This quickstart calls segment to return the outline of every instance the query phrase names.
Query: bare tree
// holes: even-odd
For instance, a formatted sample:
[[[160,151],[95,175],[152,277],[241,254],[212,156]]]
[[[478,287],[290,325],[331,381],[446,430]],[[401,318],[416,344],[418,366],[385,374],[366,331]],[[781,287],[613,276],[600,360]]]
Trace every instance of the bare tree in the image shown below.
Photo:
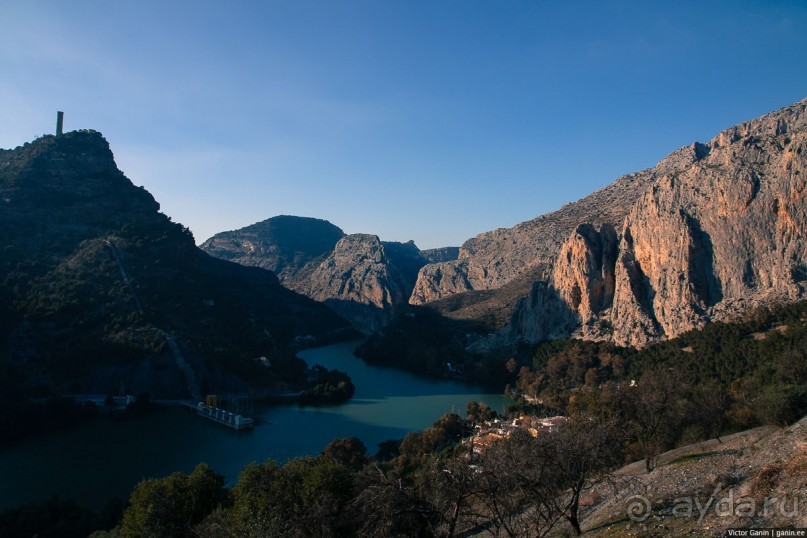
[[[557,510],[569,523],[575,536],[579,536],[581,532],[579,513],[580,499],[584,492],[603,482],[610,479],[611,471],[623,462],[625,437],[624,431],[616,418],[584,414],[573,416],[555,432],[549,435],[544,442],[549,445],[548,451],[552,462],[552,478],[557,491],[555,499]]]
[[[702,385],[693,390],[691,410],[698,421],[710,436],[713,435],[722,444],[720,437],[729,424],[728,412],[732,403],[731,395],[725,386],[713,381]]]
[[[533,437],[526,430],[515,430],[508,437],[490,445],[479,455],[474,472],[474,480],[477,487],[476,499],[479,505],[477,512],[481,516],[474,522],[477,526],[485,529],[493,536],[524,537],[542,537],[550,533],[562,516],[555,501],[557,493],[557,481],[554,476],[551,448],[549,444]]]
[[[359,536],[370,538],[382,538],[436,535],[435,525],[439,520],[439,515],[435,507],[428,502],[422,486],[411,484],[393,472],[385,472],[378,466],[373,474],[364,476],[360,494],[355,498],[350,507],[352,515],[359,523],[357,531]]]
[[[429,502],[438,511],[441,521],[440,536],[453,537],[461,530],[485,520],[485,515],[478,500],[484,486],[483,482],[479,480],[476,466],[470,463],[471,454],[467,448],[458,448],[446,457],[435,458],[429,468],[424,477],[427,487]]]
[[[672,369],[657,367],[645,371],[635,386],[623,386],[619,405],[621,413],[634,427],[637,439],[641,447],[645,460],[645,466],[648,473],[654,469],[661,451],[661,438],[674,427],[678,419],[678,401],[685,388],[680,373]]]

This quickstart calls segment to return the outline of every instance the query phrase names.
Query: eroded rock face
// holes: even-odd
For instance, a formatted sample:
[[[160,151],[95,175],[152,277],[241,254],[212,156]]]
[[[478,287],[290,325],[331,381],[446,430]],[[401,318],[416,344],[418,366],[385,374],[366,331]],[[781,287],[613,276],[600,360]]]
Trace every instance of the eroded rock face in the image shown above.
[[[548,282],[540,280],[534,282],[530,293],[520,301],[513,314],[511,327],[504,332],[510,341],[517,340],[523,340],[529,342],[535,342],[566,337],[577,327],[579,322],[574,313],[560,296],[557,289]]]
[[[317,300],[335,299],[341,301],[348,301],[380,308],[400,302],[404,295],[399,276],[394,274],[381,241],[377,236],[366,234],[352,234],[341,239],[336,245],[333,251],[312,273],[308,281],[308,295]]]
[[[615,274],[614,270],[617,254],[617,234],[612,225],[603,224],[598,227],[586,223],[578,226],[562,247],[556,262],[552,282],[559,299],[563,301],[578,323],[589,329],[600,313],[612,306],[615,288]]]
[[[219,233],[201,246],[211,255],[246,265],[253,265],[274,271],[284,286],[328,305],[362,332],[371,333],[382,327],[391,317],[391,307],[407,300],[415,283],[418,272],[428,261],[414,243],[382,242],[376,235],[360,234],[345,235],[339,228],[324,220],[303,217],[277,216],[236,231]]]
[[[545,280],[550,277],[550,269],[562,245],[572,231],[581,223],[606,224],[618,227],[633,204],[645,189],[657,177],[652,169],[621,177],[611,184],[576,202],[565,205],[559,210],[507,229],[499,229],[481,234],[465,242],[460,248],[457,260],[425,265],[421,271],[409,301],[412,304],[423,304],[468,291],[497,289],[528,273],[532,273],[534,278]]]
[[[428,264],[421,269],[409,301],[412,304],[423,304],[445,296],[469,291],[474,289],[470,276],[472,272],[468,267],[469,263],[467,259]]]
[[[807,205],[805,199],[807,140],[805,125],[807,102],[803,101],[785,109],[724,131],[703,147],[700,158],[680,170],[667,172],[634,206],[624,223],[616,272],[616,289],[612,319],[615,341],[622,344],[642,345],[657,337],[672,337],[760,302],[771,300],[793,300],[803,295],[805,282],[804,268],[807,264]]]
[[[330,254],[311,271],[304,282],[298,282],[301,291],[313,299],[324,302],[362,332],[371,333],[380,329],[391,319],[392,313],[391,307],[406,301],[418,270],[425,262],[413,242],[405,243],[383,242],[375,235],[363,234],[350,234],[341,239]]]
[[[619,239],[609,226],[580,225],[561,247],[547,285],[537,287],[517,308],[512,328],[516,336],[531,341],[569,331],[569,314],[577,321],[574,329],[585,338],[609,339],[621,345],[643,346],[656,339],[672,337],[769,301],[794,300],[804,296],[807,285],[807,209],[807,137],[807,100],[724,131],[705,145],[697,143],[674,152],[651,171],[654,181],[632,206],[620,227]],[[555,300],[561,302],[568,315],[559,315]]]

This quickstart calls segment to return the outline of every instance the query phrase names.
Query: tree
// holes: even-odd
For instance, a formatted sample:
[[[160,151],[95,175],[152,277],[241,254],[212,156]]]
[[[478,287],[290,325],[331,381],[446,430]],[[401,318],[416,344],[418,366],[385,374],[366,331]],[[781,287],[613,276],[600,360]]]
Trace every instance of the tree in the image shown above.
[[[348,437],[334,440],[327,445],[322,455],[353,470],[359,470],[368,462],[367,451],[363,442],[359,439],[355,437]]]
[[[368,538],[390,538],[418,536],[435,536],[435,526],[439,520],[437,510],[428,502],[424,490],[426,486],[423,482],[417,485],[407,481],[395,472],[386,473],[377,466],[373,473],[364,477],[365,482],[361,484],[360,492],[350,506],[353,517],[358,524],[358,535]]]
[[[479,502],[477,523],[494,530],[496,535],[514,537],[542,537],[552,531],[561,516],[555,499],[558,494],[557,479],[553,477],[552,460],[549,444],[531,436],[527,431],[519,429],[512,432],[510,436],[492,444],[482,451],[478,458],[477,469],[474,474]]]
[[[210,466],[204,463],[198,465],[189,476],[178,472],[161,479],[149,479],[141,481],[130,496],[129,505],[123,515],[120,532],[121,537],[164,537],[169,538],[194,536],[192,527],[200,522],[211,512],[224,501],[223,477],[214,473]]]
[[[249,464],[242,473],[239,482],[233,489],[233,507],[231,511],[232,530],[236,536],[256,537],[273,536],[296,537],[309,537],[345,535],[351,522],[344,516],[345,509],[354,495],[354,478],[348,469],[331,459],[322,456],[315,458],[308,457],[294,459],[281,468],[272,460],[262,464]]]
[[[661,440],[663,436],[673,430],[678,418],[678,400],[684,389],[680,373],[673,370],[656,367],[645,371],[635,386],[623,386],[619,403],[621,414],[633,424],[637,439],[641,447],[645,460],[645,466],[648,473],[654,469],[661,451]]]
[[[439,516],[439,534],[448,538],[456,536],[460,527],[489,521],[479,510],[479,497],[485,485],[478,478],[477,467],[469,465],[471,455],[464,447],[458,447],[443,457],[433,458],[423,476],[423,483],[427,485],[426,496],[429,504]]]
[[[400,453],[406,455],[415,456],[437,452],[458,441],[462,437],[464,430],[464,424],[461,418],[457,415],[453,413],[446,413],[435,422],[432,427],[428,428],[422,432],[412,432],[406,435],[400,446]]]
[[[378,444],[379,449],[375,456],[376,459],[383,462],[391,460],[400,455],[400,446],[403,440],[386,440],[388,441],[383,441]]]
[[[559,427],[558,431],[549,435],[544,442],[548,444],[547,452],[552,462],[551,471],[560,494],[555,498],[558,505],[558,511],[567,519],[576,537],[582,533],[580,526],[579,515],[580,498],[583,492],[608,479],[611,471],[623,462],[625,436],[619,422],[615,418],[587,414],[573,415],[568,421]]]
[[[709,436],[713,436],[722,443],[720,436],[729,424],[729,419],[727,414],[731,407],[732,402],[730,394],[725,386],[714,381],[710,381],[695,388],[692,393],[692,411],[698,422]]]
[[[470,401],[467,405],[467,420],[474,422],[483,422],[499,418],[499,414],[485,402],[479,403],[475,401]]]

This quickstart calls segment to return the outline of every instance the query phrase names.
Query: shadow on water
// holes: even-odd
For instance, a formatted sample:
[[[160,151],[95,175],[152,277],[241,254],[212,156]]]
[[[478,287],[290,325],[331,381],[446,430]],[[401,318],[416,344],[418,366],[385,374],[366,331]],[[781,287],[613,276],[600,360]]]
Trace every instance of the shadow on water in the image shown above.
[[[308,349],[297,354],[310,365],[319,364],[328,368],[346,371],[350,376],[356,388],[354,399],[372,398],[383,399],[398,396],[422,396],[474,394],[491,394],[486,389],[449,380],[443,380],[419,376],[410,372],[383,366],[370,365],[353,355],[353,351],[358,347],[361,341],[350,341],[320,348]]]
[[[356,394],[354,400],[335,406],[303,407],[296,405],[255,406],[255,417],[261,425],[250,432],[237,432],[201,419],[189,410],[177,408],[125,421],[99,419],[62,434],[36,439],[0,452],[0,511],[26,502],[44,500],[55,494],[100,509],[113,497],[127,498],[134,485],[143,478],[165,476],[175,471],[190,472],[199,462],[207,462],[232,485],[246,464],[271,458],[282,462],[297,456],[318,454],[332,439],[357,435],[373,454],[379,442],[404,437],[408,432],[428,427],[445,412],[455,411],[462,414],[469,400],[486,401],[496,409],[502,409],[503,397],[455,382],[426,379],[392,369],[368,366],[351,354],[357,341],[300,352],[302,358],[345,371],[354,379]]]

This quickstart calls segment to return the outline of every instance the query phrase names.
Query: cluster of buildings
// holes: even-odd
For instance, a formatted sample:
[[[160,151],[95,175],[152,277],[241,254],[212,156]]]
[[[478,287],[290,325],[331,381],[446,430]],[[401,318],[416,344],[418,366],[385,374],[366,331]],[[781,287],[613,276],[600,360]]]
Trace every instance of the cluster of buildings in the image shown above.
[[[473,433],[462,441],[462,444],[469,445],[476,451],[483,451],[492,444],[510,436],[515,430],[525,430],[532,436],[536,438],[542,435],[553,433],[568,418],[563,416],[557,416],[545,418],[523,415],[511,420],[495,419],[478,423],[474,427]]]

